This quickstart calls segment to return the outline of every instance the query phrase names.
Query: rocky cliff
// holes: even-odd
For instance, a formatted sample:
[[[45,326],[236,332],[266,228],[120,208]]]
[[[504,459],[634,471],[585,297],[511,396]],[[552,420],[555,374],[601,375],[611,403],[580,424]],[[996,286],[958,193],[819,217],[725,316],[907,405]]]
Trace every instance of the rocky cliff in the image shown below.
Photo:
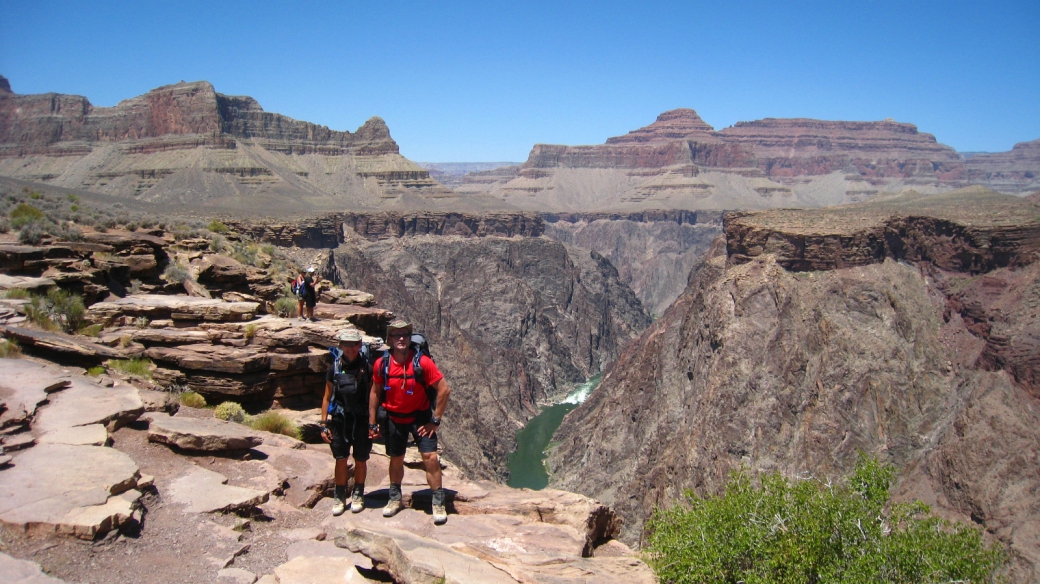
[[[526,163],[512,172],[505,169],[468,176],[456,190],[466,193],[489,193],[521,208],[562,210],[670,208],[691,209],[754,209],[780,207],[813,207],[865,201],[911,187],[923,192],[941,192],[978,183],[1008,193],[1026,193],[1036,188],[1040,167],[1035,142],[1019,144],[1009,153],[975,155],[965,160],[952,149],[910,124],[893,121],[861,122],[766,118],[716,131],[689,108],[662,113],[654,123],[621,136],[609,138],[602,145],[574,146],[535,144]]]
[[[334,252],[344,285],[373,292],[384,306],[391,306],[430,338],[433,354],[452,385],[452,401],[443,431],[446,454],[471,476],[502,477],[506,455],[515,449],[514,432],[539,410],[536,405],[599,372],[620,353],[621,349],[649,324],[649,317],[629,288],[619,281],[615,267],[598,254],[541,238],[422,236],[347,243]]]
[[[549,459],[554,485],[601,497],[626,517],[625,538],[638,543],[643,522],[655,506],[671,504],[687,488],[705,494],[717,492],[732,468],[832,476],[849,470],[858,450],[877,455],[899,468],[898,496],[921,498],[949,516],[980,524],[1011,548],[1015,581],[1036,581],[1039,558],[1035,525],[1040,521],[1036,461],[1040,451],[1040,410],[1036,402],[1040,325],[1040,266],[1033,246],[1040,217],[1022,199],[974,192],[969,198],[988,201],[963,214],[954,208],[938,223],[893,238],[867,255],[856,250],[882,210],[870,207],[857,222],[850,208],[843,224],[821,211],[805,213],[779,227],[769,212],[753,223],[772,233],[762,241],[789,242],[740,255],[750,215],[727,217],[724,237],[692,275],[684,295],[609,369],[597,391],[563,421]],[[796,228],[801,235],[818,234],[809,254],[827,260],[798,266],[785,260],[794,248],[788,235]],[[1016,233],[1029,233],[995,254],[992,245],[1010,241],[1000,227],[1010,213],[1023,221]],[[894,225],[899,217],[930,215],[907,201],[889,208],[883,225]],[[955,208],[965,193],[953,193],[945,203]],[[927,201],[940,206],[942,196]]]
[[[108,108],[93,106],[86,97],[57,94],[23,95],[0,90],[0,175],[32,181],[172,205],[222,207],[255,213],[299,213],[318,208],[371,208],[405,206],[437,207],[458,203],[458,198],[430,178],[429,173],[401,156],[384,120],[373,116],[355,132],[341,131],[265,111],[253,97],[220,95],[208,81],[166,85]],[[470,206],[482,208],[479,197]]]

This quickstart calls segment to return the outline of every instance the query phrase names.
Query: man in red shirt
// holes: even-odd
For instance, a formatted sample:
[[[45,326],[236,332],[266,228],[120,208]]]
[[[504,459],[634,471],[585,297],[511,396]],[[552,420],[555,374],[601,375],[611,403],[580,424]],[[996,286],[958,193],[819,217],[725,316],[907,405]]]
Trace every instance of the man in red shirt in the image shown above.
[[[399,318],[388,325],[388,342],[391,348],[390,360],[384,380],[384,355],[373,365],[373,380],[369,402],[371,439],[386,436],[386,451],[390,459],[390,498],[383,512],[384,517],[391,517],[402,508],[401,484],[404,476],[404,458],[409,435],[415,439],[425,466],[427,481],[433,494],[433,518],[436,525],[444,524],[447,520],[440,464],[437,453],[437,432],[448,401],[450,390],[443,376],[432,359],[425,355],[419,357],[421,379],[415,375],[414,361],[416,353],[411,347],[412,326]],[[387,420],[381,427],[377,422],[377,409],[381,404],[387,413]],[[433,390],[435,404],[431,404],[426,388]]]

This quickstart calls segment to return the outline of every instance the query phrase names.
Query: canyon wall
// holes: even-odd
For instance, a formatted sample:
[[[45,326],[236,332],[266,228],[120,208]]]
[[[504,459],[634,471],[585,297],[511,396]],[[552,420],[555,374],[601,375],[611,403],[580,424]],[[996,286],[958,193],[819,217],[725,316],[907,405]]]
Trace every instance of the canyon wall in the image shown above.
[[[643,523],[655,506],[673,504],[687,488],[704,495],[718,492],[732,468],[830,477],[849,471],[859,450],[878,456],[899,470],[897,498],[921,498],[947,516],[979,524],[1011,549],[1014,581],[1036,581],[1039,558],[1035,527],[1040,519],[1035,468],[1040,451],[1040,408],[1037,403],[1040,344],[1040,265],[1035,254],[1013,252],[997,263],[955,260],[943,250],[972,248],[981,230],[990,230],[992,243],[1006,214],[1025,216],[1024,230],[1035,234],[1040,222],[1034,207],[1018,198],[972,192],[969,197],[988,201],[988,213],[980,207],[961,217],[960,232],[939,232],[915,239],[924,255],[899,259],[894,245],[866,260],[855,243],[881,210],[870,208],[860,220],[843,224],[821,212],[808,212],[787,226],[765,225],[770,213],[755,223],[789,241],[794,231],[837,235],[827,262],[792,268],[783,264],[785,248],[748,255],[727,254],[743,236],[747,215],[727,217],[725,231],[676,303],[613,363],[596,392],[565,419],[553,440],[559,444],[550,454],[551,484],[601,498],[626,518],[624,537],[631,543],[640,541]],[[929,204],[959,205],[958,193],[930,198]],[[923,213],[905,206],[888,209],[890,218]],[[954,208],[945,219],[952,222],[960,212]],[[1019,239],[1023,248],[1035,239]]]

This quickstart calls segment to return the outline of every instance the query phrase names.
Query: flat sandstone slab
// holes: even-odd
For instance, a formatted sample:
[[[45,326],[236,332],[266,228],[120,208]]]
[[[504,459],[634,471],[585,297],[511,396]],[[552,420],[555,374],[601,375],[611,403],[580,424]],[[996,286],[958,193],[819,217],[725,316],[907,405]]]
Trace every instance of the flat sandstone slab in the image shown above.
[[[103,387],[81,379],[73,379],[69,388],[53,396],[50,404],[41,408],[33,425],[34,430],[39,430],[46,433],[82,426],[101,424],[113,430],[131,423],[144,413],[144,403],[140,398],[136,388],[127,384],[120,384],[113,387]]]
[[[38,565],[29,561],[16,559],[4,553],[0,552],[0,576],[6,584],[64,584],[64,580],[57,579],[44,574]]]
[[[144,316],[151,319],[198,320],[226,322],[252,320],[260,305],[255,302],[226,302],[220,299],[209,299],[177,295],[129,295],[124,298],[93,304],[87,311],[87,319],[97,323],[107,323],[120,316]]]
[[[62,373],[59,369],[38,364],[27,360],[4,358],[0,360],[0,402],[4,407],[0,409],[0,427],[25,423],[34,416],[38,406],[48,399],[48,394],[71,386],[70,376]]]
[[[84,538],[93,538],[117,527],[130,517],[133,502],[141,494],[133,490],[139,477],[138,466],[129,456],[112,448],[55,444],[40,444],[16,456],[12,467],[0,473],[0,523],[22,532],[66,534]]]
[[[252,508],[269,500],[269,494],[264,491],[226,485],[228,479],[222,474],[199,467],[194,467],[185,475],[174,480],[167,489],[167,495],[176,503],[185,505],[184,513],[205,513],[231,511]]]
[[[100,424],[91,424],[83,426],[77,426],[55,430],[44,434],[38,439],[38,444],[55,444],[78,445],[104,446],[108,443],[109,435],[104,425]]]
[[[259,433],[239,424],[215,419],[175,417],[154,413],[149,415],[150,421],[147,440],[193,451],[213,451],[244,450],[263,444],[263,438]]]

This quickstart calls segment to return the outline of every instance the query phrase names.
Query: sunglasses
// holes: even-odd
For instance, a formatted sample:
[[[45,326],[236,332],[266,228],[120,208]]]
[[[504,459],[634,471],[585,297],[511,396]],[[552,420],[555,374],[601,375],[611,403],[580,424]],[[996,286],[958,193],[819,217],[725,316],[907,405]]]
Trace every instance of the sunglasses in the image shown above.
[[[391,333],[387,336],[390,338],[406,337],[410,337],[412,333]]]

